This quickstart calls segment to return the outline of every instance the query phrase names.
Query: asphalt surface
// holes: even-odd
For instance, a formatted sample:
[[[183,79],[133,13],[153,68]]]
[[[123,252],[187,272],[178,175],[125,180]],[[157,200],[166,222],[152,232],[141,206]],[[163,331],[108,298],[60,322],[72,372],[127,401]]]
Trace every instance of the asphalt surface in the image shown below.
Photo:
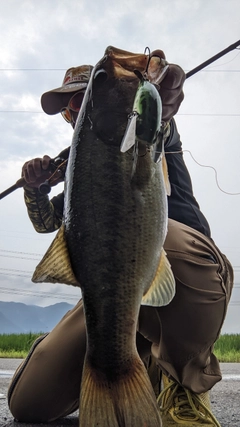
[[[220,423],[222,427],[240,427],[240,363],[230,364],[231,363],[221,364],[223,380],[212,389],[211,394],[212,411]],[[19,359],[0,359],[0,427],[38,427],[57,426],[59,427],[73,425],[78,426],[78,413],[76,412],[70,416],[48,424],[31,424],[19,423],[14,420],[8,408],[7,401],[7,392],[8,386],[11,380],[11,377],[15,370],[22,361]]]

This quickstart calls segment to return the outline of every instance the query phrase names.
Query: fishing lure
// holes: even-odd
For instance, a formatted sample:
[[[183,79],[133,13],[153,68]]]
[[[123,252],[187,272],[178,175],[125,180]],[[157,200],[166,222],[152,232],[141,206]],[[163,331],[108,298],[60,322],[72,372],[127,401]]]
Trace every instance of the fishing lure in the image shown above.
[[[120,151],[125,152],[131,148],[135,143],[136,141],[145,143],[147,145],[153,145],[156,141],[161,128],[162,104],[160,96],[155,86],[147,80],[148,79],[137,70],[134,70],[135,74],[139,77],[140,81],[135,97],[133,105],[133,110],[129,117],[126,131],[121,144]]]

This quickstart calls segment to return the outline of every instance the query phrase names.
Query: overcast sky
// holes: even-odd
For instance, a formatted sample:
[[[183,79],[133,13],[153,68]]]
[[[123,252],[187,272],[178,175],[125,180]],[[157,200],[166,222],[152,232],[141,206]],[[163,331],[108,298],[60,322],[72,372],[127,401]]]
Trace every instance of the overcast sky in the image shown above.
[[[240,36],[239,26],[240,0],[139,0],[40,0],[0,0],[0,92],[0,150],[1,155],[0,170],[0,192],[12,185],[20,178],[22,164],[27,160],[46,154],[54,157],[71,143],[72,129],[59,115],[49,116],[42,112],[40,102],[41,93],[60,86],[66,69],[86,63],[94,65],[102,57],[107,46],[112,45],[125,50],[142,53],[147,45],[151,50],[163,49],[169,62],[179,64],[184,70],[188,71],[238,40]],[[186,81],[184,89],[185,99],[177,115],[176,120],[183,144],[185,160],[191,173],[195,195],[210,224],[214,241],[229,258],[234,266],[236,286],[234,290],[223,332],[240,332],[240,232],[239,221],[240,191],[239,167],[240,153],[240,81],[240,50],[236,49]],[[0,231],[1,235],[0,252],[0,301],[16,301],[46,306],[63,300],[73,304],[79,299],[80,290],[62,285],[32,284],[31,277],[36,265],[53,239],[53,235],[40,235],[35,232],[28,218],[23,199],[23,191],[20,189],[0,201]],[[198,163],[216,168],[218,183],[223,191],[237,195],[226,194],[218,189],[214,169],[202,167],[194,161],[191,154]],[[57,187],[50,195],[60,192],[62,188]]]

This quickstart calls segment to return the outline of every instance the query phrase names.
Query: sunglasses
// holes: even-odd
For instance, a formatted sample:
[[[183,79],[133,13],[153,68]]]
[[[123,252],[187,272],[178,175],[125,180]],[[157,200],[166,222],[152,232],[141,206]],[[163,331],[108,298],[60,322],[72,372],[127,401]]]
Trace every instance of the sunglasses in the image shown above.
[[[72,116],[71,111],[76,112],[78,113],[80,110],[84,95],[85,92],[81,91],[74,94],[69,101],[67,107],[62,108],[61,113],[61,114],[65,120],[69,123],[73,122],[72,121]]]

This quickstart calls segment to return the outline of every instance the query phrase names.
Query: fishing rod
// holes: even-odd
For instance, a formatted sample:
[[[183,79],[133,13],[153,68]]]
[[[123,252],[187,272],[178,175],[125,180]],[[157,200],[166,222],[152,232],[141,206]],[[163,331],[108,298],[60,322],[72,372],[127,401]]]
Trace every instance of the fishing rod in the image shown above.
[[[53,159],[51,159],[50,164],[50,171],[54,174],[50,178],[39,186],[39,191],[43,194],[48,194],[51,189],[51,178],[58,174],[58,179],[62,175],[63,177],[66,168],[67,160],[69,155],[70,147],[64,150],[57,156]],[[186,73],[186,79],[190,77],[229,52],[237,48],[240,44],[240,40],[239,40],[207,60],[190,71]],[[25,178],[20,178],[16,183],[1,193],[0,194],[0,200],[2,199],[17,189],[23,187],[26,183]]]
[[[43,194],[47,194],[50,192],[51,188],[51,184],[53,184],[55,179],[60,180],[58,179],[64,178],[64,174],[66,169],[68,157],[69,157],[70,147],[68,147],[62,151],[54,158],[50,160],[50,165],[49,170],[52,174],[48,180],[47,180],[43,183],[39,185],[39,191]],[[21,178],[16,181],[16,183],[11,186],[0,194],[0,200],[19,188],[25,187],[23,186],[27,184],[24,178]]]
[[[190,71],[186,73],[186,79],[190,77],[213,62],[220,58],[229,52],[235,49],[239,46],[240,46],[240,40],[237,41],[225,49],[221,51],[217,54],[207,60]]]

